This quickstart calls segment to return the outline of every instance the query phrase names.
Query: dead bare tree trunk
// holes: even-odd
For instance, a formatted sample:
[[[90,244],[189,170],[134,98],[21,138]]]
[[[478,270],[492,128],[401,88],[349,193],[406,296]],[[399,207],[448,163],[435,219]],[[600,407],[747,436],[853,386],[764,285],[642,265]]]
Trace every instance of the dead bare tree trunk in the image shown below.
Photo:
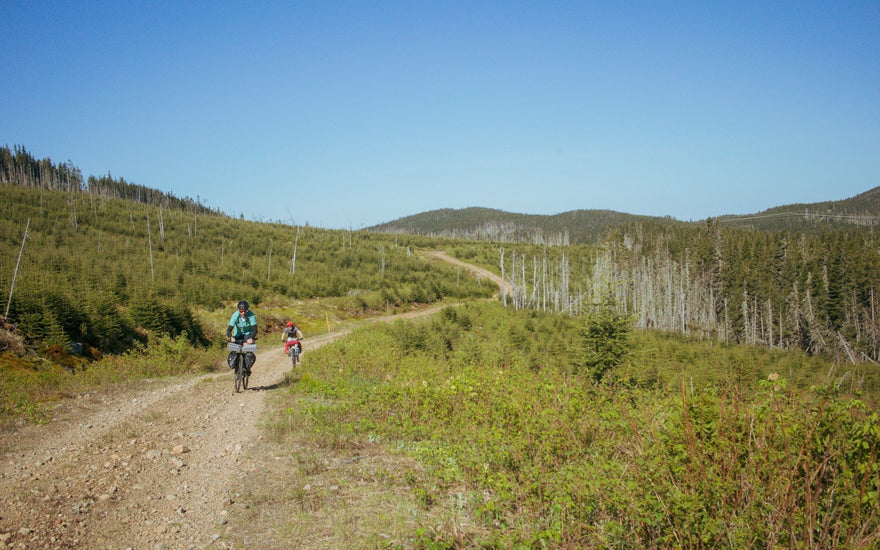
[[[160,235],[160,242],[164,243],[165,234],[164,231],[164,223],[162,213],[162,209],[160,206],[159,211]]]
[[[295,238],[293,254],[291,262],[291,276],[295,275],[295,267],[297,251],[299,231],[301,230],[297,227]]]
[[[500,258],[501,278],[502,282],[501,286],[502,298],[503,305],[506,306],[507,304],[507,297],[505,281],[504,249],[500,247]]]
[[[516,253],[515,250],[512,254],[512,264],[510,270],[509,269],[510,277],[509,275],[511,286],[511,300],[513,305],[515,309],[518,309],[517,305],[518,303],[517,297],[516,276]]]
[[[148,215],[147,219],[148,241],[151,276],[152,281],[155,281],[152,250],[151,239],[150,220]]]
[[[11,286],[8,300],[4,315],[4,322],[8,319],[9,310],[10,310],[14,287],[25,243],[28,233],[30,219],[28,218],[26,225],[26,227],[22,241],[14,272]]]
[[[537,257],[533,256],[533,270],[532,278],[533,282],[532,291],[531,295],[529,299],[529,307],[537,308],[537,304],[538,280],[538,276]]]
[[[562,307],[567,311],[570,316],[572,312],[569,289],[570,281],[570,276],[569,263],[564,253],[562,255],[560,266],[561,273],[560,274],[561,280],[560,284],[562,295],[561,297]]]
[[[548,268],[547,263],[546,249],[544,252],[542,263],[542,269],[541,296],[541,311],[547,311],[548,293],[547,272]]]

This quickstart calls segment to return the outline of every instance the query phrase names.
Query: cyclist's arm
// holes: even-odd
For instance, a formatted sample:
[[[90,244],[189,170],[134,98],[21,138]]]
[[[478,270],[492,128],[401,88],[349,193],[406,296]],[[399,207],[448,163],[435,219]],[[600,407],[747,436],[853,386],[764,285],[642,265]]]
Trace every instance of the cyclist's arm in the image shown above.
[[[233,336],[233,332],[235,328],[236,316],[239,314],[236,311],[230,318],[226,331],[227,335],[227,339],[231,339]]]

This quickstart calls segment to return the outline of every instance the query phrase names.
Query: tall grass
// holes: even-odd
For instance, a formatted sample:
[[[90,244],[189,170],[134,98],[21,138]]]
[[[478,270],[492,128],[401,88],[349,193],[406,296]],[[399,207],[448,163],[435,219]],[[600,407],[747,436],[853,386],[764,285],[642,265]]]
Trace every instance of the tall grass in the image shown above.
[[[633,334],[628,363],[614,367],[599,383],[579,366],[581,321],[510,311],[492,304],[449,309],[432,322],[367,327],[339,344],[311,352],[304,375],[291,389],[290,403],[274,430],[282,440],[289,430],[332,448],[378,441],[418,459],[432,475],[412,488],[425,507],[454,506],[466,510],[470,523],[414,533],[421,547],[699,548],[724,547],[873,548],[880,542],[878,450],[880,423],[870,376],[856,391],[827,374],[831,366],[817,358],[750,348],[712,346],[656,334]]]

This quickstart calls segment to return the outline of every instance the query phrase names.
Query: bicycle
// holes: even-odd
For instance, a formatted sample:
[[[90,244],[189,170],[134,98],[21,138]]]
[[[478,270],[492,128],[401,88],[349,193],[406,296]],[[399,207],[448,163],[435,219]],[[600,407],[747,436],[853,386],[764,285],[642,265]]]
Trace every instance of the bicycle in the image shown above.
[[[234,370],[234,384],[235,392],[238,393],[242,388],[246,390],[248,388],[248,384],[250,373],[250,369],[247,365],[246,359],[247,353],[256,353],[256,344],[249,344],[245,345],[237,343],[227,343],[227,349],[230,353],[227,360],[229,364]]]
[[[301,350],[301,345],[298,339],[292,338],[288,338],[287,343],[289,344],[287,352],[291,359],[292,367],[295,367],[299,361]]]

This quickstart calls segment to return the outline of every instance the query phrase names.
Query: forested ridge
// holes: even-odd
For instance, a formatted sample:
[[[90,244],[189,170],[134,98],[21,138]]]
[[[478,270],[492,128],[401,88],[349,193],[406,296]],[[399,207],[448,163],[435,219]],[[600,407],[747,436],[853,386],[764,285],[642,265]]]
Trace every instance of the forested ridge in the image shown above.
[[[803,232],[819,232],[830,227],[839,227],[848,225],[865,226],[875,226],[880,224],[880,187],[876,187],[863,193],[844,200],[793,204],[771,208],[752,215],[734,216],[723,216],[719,218],[722,222],[742,227],[748,227],[767,230],[789,230]]]
[[[513,213],[487,208],[472,207],[461,209],[440,209],[409,216],[368,228],[371,231],[425,235],[448,238],[500,242],[527,242],[535,244],[564,245],[596,242],[608,228],[630,221],[651,218],[646,216],[638,216],[607,210],[577,210],[549,216]]]
[[[786,349],[799,349],[812,353],[831,353],[849,362],[880,360],[880,335],[877,316],[880,285],[880,243],[876,232],[854,227],[829,228],[821,232],[754,231],[731,228],[712,220],[703,226],[669,226],[662,228],[639,225],[622,226],[609,235],[594,276],[636,317],[638,326],[679,332],[732,342]]]
[[[392,222],[378,228],[398,232],[454,236],[491,243],[457,247],[459,256],[498,268],[515,289],[509,299],[512,306],[581,315],[606,302],[633,319],[638,328],[665,330],[720,341],[832,354],[851,362],[880,360],[880,334],[877,323],[880,251],[875,222],[880,218],[880,187],[846,200],[772,208],[756,215],[709,218],[701,222],[683,222],[667,218],[639,217],[604,211],[575,211],[553,216],[528,216],[481,208],[435,210]]]
[[[109,174],[102,176],[91,175],[84,180],[81,170],[70,161],[55,164],[50,158],[36,159],[22,146],[16,146],[11,151],[8,146],[0,147],[0,184],[12,184],[49,190],[57,190],[89,193],[100,197],[125,199],[167,208],[176,208],[208,214],[217,214],[218,212],[202,204],[199,199],[179,198],[172,194],[129,182],[122,177],[116,178]]]
[[[482,207],[470,207],[461,209],[438,209],[409,216],[368,228],[373,231],[426,235],[497,242],[522,242],[552,245],[596,244],[602,241],[609,229],[633,222],[648,222],[675,225],[699,225],[705,221],[682,221],[669,217],[641,216],[607,210],[574,210],[552,215],[523,214]],[[717,219],[726,225],[750,229],[819,233],[828,229],[852,226],[872,227],[880,223],[880,186],[848,199],[813,203],[800,203],[775,207],[754,214],[713,216],[706,219]]]

